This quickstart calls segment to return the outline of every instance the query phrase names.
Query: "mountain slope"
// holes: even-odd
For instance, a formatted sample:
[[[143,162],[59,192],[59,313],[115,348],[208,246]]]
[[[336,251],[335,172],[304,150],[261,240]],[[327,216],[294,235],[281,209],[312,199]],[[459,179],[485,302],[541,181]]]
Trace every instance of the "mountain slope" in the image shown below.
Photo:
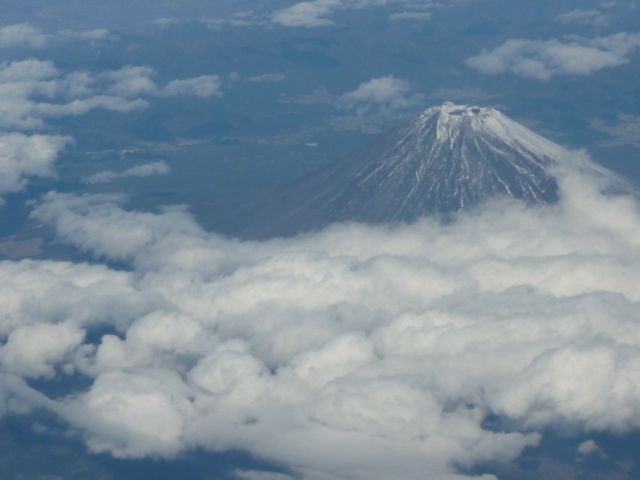
[[[564,148],[540,136],[494,109],[446,103],[427,110],[406,125],[381,137],[350,158],[308,175],[261,198],[253,206],[255,218],[248,233],[253,236],[267,236],[292,233],[321,227],[336,221],[357,221],[370,223],[412,221],[424,215],[448,215],[478,204],[497,195],[505,195],[532,204],[550,204],[558,199],[558,186],[548,168],[561,163],[568,153]]]

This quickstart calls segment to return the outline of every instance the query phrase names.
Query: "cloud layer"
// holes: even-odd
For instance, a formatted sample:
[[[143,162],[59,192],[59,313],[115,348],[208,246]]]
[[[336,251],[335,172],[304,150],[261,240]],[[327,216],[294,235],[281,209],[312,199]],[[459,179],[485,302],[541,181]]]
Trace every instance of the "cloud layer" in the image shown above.
[[[0,323],[0,413],[28,414],[31,409],[45,409],[60,416],[82,435],[91,450],[123,457],[172,456],[193,448],[215,450],[242,449],[283,464],[305,479],[465,478],[464,470],[489,461],[511,461],[527,446],[536,447],[543,429],[570,426],[577,432],[624,431],[640,427],[640,309],[640,217],[637,204],[629,197],[601,195],[598,181],[575,172],[559,174],[563,199],[557,206],[534,209],[498,201],[444,226],[427,220],[394,229],[343,224],[318,233],[264,242],[240,242],[203,231],[184,210],[171,207],[157,213],[127,211],[118,197],[48,194],[34,212],[35,218],[54,227],[59,238],[97,256],[130,266],[126,271],[103,266],[49,261],[0,262],[0,298],[4,308]],[[89,388],[51,399],[26,384],[30,379],[62,379],[71,374],[89,378]],[[503,419],[500,429],[491,429],[485,420],[496,415]],[[241,478],[261,478],[257,472],[240,472]]]
[[[640,47],[640,33],[622,33],[596,38],[569,37],[563,40],[554,39],[541,41],[537,40],[511,39],[492,50],[484,50],[478,55],[468,59],[466,64],[482,73],[492,75],[510,73],[537,80],[545,81],[559,75],[589,75],[601,70],[620,66],[628,63],[628,56]]]

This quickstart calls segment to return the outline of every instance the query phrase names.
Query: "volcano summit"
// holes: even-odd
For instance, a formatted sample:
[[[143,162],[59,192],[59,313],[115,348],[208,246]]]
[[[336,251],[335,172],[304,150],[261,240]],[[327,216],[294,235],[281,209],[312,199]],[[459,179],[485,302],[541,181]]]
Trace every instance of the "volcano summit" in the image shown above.
[[[256,220],[251,230],[259,236],[290,233],[321,227],[333,222],[354,221],[369,223],[409,222],[426,215],[450,215],[473,206],[498,195],[508,196],[535,205],[553,204],[558,198],[558,185],[549,169],[566,161],[570,153],[562,147],[542,137],[493,108],[448,103],[429,108],[407,124],[382,136],[354,155],[272,192],[255,205]]]

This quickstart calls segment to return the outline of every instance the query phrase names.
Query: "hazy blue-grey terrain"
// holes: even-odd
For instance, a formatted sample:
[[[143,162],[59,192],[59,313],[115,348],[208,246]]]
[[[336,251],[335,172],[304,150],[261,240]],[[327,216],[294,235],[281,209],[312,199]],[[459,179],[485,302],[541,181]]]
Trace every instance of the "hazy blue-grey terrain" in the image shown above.
[[[202,479],[277,480],[640,479],[640,209],[640,1],[409,0],[110,0],[0,0],[0,479]]]

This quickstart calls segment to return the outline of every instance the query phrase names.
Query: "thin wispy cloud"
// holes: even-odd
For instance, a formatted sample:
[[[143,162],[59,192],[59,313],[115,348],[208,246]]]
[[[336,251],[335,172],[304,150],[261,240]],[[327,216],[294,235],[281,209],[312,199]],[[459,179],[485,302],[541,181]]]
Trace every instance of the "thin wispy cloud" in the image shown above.
[[[312,28],[332,25],[333,21],[328,17],[334,10],[342,5],[341,0],[315,0],[311,1],[301,2],[275,12],[272,17],[272,21],[279,25],[287,27],[295,27]]]
[[[611,20],[610,16],[605,14],[598,10],[594,9],[574,9],[574,10],[561,14],[555,17],[555,21],[564,24],[585,24],[597,27],[604,27],[608,25]]]
[[[286,75],[279,73],[265,73],[267,74],[262,74],[250,76],[246,80],[250,82],[257,83],[269,83],[278,82],[282,81],[286,79]]]
[[[109,183],[122,178],[140,178],[168,174],[170,171],[170,167],[164,162],[151,162],[143,164],[137,165],[120,172],[114,171],[102,171],[86,177],[83,181],[90,184],[103,183]]]
[[[106,29],[80,30],[63,30],[58,32],[46,33],[40,29],[27,23],[19,23],[0,27],[0,49],[18,48],[29,49],[42,49],[72,41],[86,41],[90,42],[115,40],[119,37]]]
[[[361,9],[373,6],[383,6],[387,4],[387,0],[310,0],[297,3],[285,8],[278,10],[271,15],[271,22],[284,27],[313,28],[332,26],[335,23],[332,17],[335,12],[342,10],[357,9]]]
[[[402,12],[397,12],[389,15],[389,19],[393,21],[426,21],[431,19],[433,15],[429,12],[419,11],[406,11]]]
[[[600,143],[606,146],[630,146],[640,148],[640,116],[625,114],[619,114],[617,120],[613,122],[609,122],[602,120],[592,120],[591,127],[595,130],[605,134],[608,138]]]

